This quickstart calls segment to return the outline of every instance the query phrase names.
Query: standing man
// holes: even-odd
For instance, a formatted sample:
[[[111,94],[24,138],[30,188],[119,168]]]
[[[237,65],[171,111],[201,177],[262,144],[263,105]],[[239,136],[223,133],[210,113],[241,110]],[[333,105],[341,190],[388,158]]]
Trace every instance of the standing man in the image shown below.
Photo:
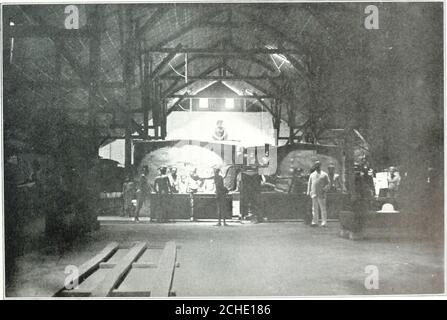
[[[226,140],[228,136],[226,130],[223,126],[223,122],[222,120],[218,120],[216,124],[216,127],[212,137],[215,140],[221,141]]]
[[[218,222],[217,226],[222,226],[221,221],[223,218],[223,226],[227,226],[225,219],[225,195],[226,195],[228,191],[224,185],[223,177],[220,174],[220,169],[215,167],[214,172],[214,177],[215,189],[217,205],[218,217]]]
[[[139,185],[137,191],[137,207],[134,220],[135,222],[139,222],[139,214],[142,207],[145,202],[149,196],[151,189],[149,184],[147,180],[148,179],[149,169],[147,165],[143,166],[143,171],[140,178]]]
[[[177,173],[177,168],[175,167],[171,167],[170,170],[169,180],[171,185],[171,189],[173,193],[179,193],[180,187],[180,178]]]
[[[194,196],[198,191],[201,184],[201,180],[197,173],[197,168],[193,168],[187,180],[186,187],[186,192],[189,194],[190,198],[190,219],[191,221],[195,221],[194,210]]]
[[[313,218],[311,226],[318,226],[319,216],[319,211],[321,211],[321,215],[322,221],[321,226],[326,228],[327,224],[326,195],[327,189],[329,185],[329,179],[327,173],[321,170],[321,163],[318,161],[316,161],[314,167],[315,169],[309,177],[307,193],[312,199],[312,214]]]
[[[126,216],[126,215],[129,217],[133,216],[133,207],[132,200],[134,199],[135,191],[135,185],[134,183],[129,176],[130,175],[127,175],[123,184],[123,192],[122,190],[123,198],[123,214],[121,215]]]
[[[169,201],[168,196],[172,194],[172,189],[171,184],[169,178],[166,173],[167,173],[167,168],[163,166],[159,169],[160,175],[155,178],[154,185],[155,191],[158,195],[159,207],[160,212],[158,218],[159,222],[167,222],[167,206]]]
[[[395,199],[398,192],[401,179],[400,175],[396,168],[392,166],[389,169],[389,175],[387,179],[388,181],[388,188],[387,197],[392,199],[393,200]]]
[[[362,237],[362,233],[366,215],[369,209],[371,196],[372,198],[374,188],[371,187],[371,183],[372,177],[368,175],[368,169],[364,166],[358,163],[354,163],[354,187],[351,207],[354,212],[354,224],[350,227],[350,231],[354,232]]]

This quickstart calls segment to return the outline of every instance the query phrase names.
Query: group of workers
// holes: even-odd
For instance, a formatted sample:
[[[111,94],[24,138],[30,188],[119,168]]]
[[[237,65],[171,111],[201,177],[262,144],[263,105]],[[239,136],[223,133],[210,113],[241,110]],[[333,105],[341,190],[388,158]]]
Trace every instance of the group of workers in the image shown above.
[[[151,217],[160,222],[167,222],[169,195],[176,193],[186,193],[190,195],[190,208],[191,212],[190,219],[194,222],[194,196],[203,185],[205,180],[212,179],[214,184],[213,190],[216,195],[217,208],[219,220],[217,225],[226,225],[225,216],[225,197],[228,191],[224,184],[224,180],[219,169],[215,167],[213,176],[207,177],[199,177],[196,167],[192,170],[187,178],[180,178],[175,167],[168,168],[164,166],[159,168],[159,175],[154,179],[153,186],[149,184],[148,177],[149,171],[148,166],[144,166],[137,186],[127,178],[123,188],[124,208],[124,213],[130,216],[134,216],[134,221],[139,222],[140,211],[149,198],[152,192],[158,195],[158,213],[156,217]],[[293,173],[288,192],[294,194],[307,194],[312,200],[312,217],[311,226],[327,227],[327,210],[326,197],[327,193],[340,193],[346,191],[340,175],[336,173],[335,163],[329,163],[327,173],[322,170],[320,161],[316,161],[310,171],[310,175],[305,175],[303,169],[297,168],[293,169]],[[361,206],[367,206],[367,199],[371,199],[374,194],[374,184],[373,180],[374,172],[365,160],[354,164],[355,177],[354,182],[355,192],[360,195],[359,199],[364,199]],[[389,167],[387,197],[392,198],[396,197],[401,179],[395,167]],[[259,180],[261,186],[267,183],[263,178]],[[238,182],[237,192],[239,191],[240,180]],[[251,202],[257,201],[253,198]],[[136,206],[134,199],[136,197]]]
[[[224,185],[223,177],[221,176],[219,167],[214,169],[214,175],[209,177],[200,177],[197,172],[196,168],[193,169],[185,182],[180,181],[180,178],[177,173],[177,168],[173,167],[169,169],[165,166],[159,167],[159,174],[154,180],[153,186],[148,181],[149,174],[149,170],[148,166],[144,166],[137,185],[127,177],[123,186],[124,214],[130,216],[134,215],[134,221],[139,222],[140,212],[143,206],[149,199],[151,193],[158,194],[158,215],[154,219],[159,222],[167,222],[169,197],[172,194],[181,192],[181,185],[184,184],[186,193],[190,194],[191,221],[195,221],[194,214],[194,194],[198,193],[203,184],[206,179],[213,179],[219,220],[218,225],[222,225],[221,220],[223,220],[223,225],[226,225],[224,211],[224,202],[225,196],[228,191]],[[134,202],[136,196],[136,209]]]

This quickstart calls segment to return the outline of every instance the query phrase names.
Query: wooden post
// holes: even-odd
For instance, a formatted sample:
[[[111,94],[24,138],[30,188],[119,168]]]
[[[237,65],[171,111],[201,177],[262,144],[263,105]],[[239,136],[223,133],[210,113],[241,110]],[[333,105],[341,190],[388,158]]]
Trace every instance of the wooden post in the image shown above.
[[[273,106],[273,107],[275,114],[273,118],[272,117],[273,123],[273,127],[275,131],[275,145],[278,146],[278,142],[280,133],[281,117],[281,106],[277,99],[274,99]]]
[[[162,98],[162,90],[163,88],[162,83],[159,83],[158,90],[158,94],[161,111],[160,133],[161,137],[164,141],[167,135],[167,103],[166,99]]]
[[[151,103],[152,111],[152,115],[155,139],[159,139],[160,137],[159,131],[160,121],[160,110],[158,92],[157,88],[158,86],[158,80],[152,80],[151,84],[152,104]]]
[[[164,99],[161,101],[162,107],[162,115],[161,132],[161,136],[163,140],[166,139],[167,133],[167,106],[166,99]]]
[[[142,87],[143,93],[143,99],[142,103],[143,113],[143,125],[144,131],[146,135],[149,135],[149,119],[150,97],[151,99],[150,92],[150,86],[149,84],[151,80],[150,80],[149,76],[152,69],[152,60],[149,55],[150,54],[145,54],[144,56],[144,60],[143,64],[144,64],[143,72],[144,82]]]
[[[126,112],[125,145],[125,167],[129,170],[131,166],[132,146],[132,141],[131,137],[132,131],[132,115],[129,111],[131,107],[132,88],[134,73],[134,54],[136,49],[134,35],[135,27],[132,15],[131,7],[126,7],[125,12],[126,16],[124,26],[127,36],[124,46],[122,49],[124,56],[123,77],[125,88],[125,106]]]
[[[101,32],[100,28],[101,24],[101,9],[96,5],[90,10],[92,10],[88,15],[88,26],[90,31],[89,48],[89,76],[88,99],[89,104],[88,121],[91,132],[91,142],[93,150],[92,151],[92,155],[97,155],[97,146],[96,139],[97,141],[96,123],[97,111],[96,107],[98,103],[98,83],[100,67],[100,48]],[[59,44],[63,47],[63,42]]]
[[[354,149],[353,147],[354,143],[353,130],[351,124],[345,128],[343,136],[342,145],[343,154],[345,159],[344,177],[343,178],[345,182],[345,186],[348,193],[353,194],[354,190],[354,161],[355,163],[354,154]]]

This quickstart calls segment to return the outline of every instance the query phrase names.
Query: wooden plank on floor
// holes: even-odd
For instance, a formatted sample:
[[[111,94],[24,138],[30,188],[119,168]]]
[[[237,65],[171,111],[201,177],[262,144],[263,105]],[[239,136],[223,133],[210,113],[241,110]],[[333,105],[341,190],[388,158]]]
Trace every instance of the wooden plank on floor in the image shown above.
[[[160,257],[164,248],[164,246],[159,249],[153,249],[149,247],[146,250],[143,254],[138,260],[137,263],[153,263],[158,264]]]
[[[136,268],[132,267],[132,268],[117,288],[113,290],[110,296],[119,296],[124,295],[129,296],[129,292],[138,293],[134,296],[149,296],[152,288],[157,270],[156,268]]]
[[[69,297],[77,297],[82,296],[80,297],[90,296],[91,293],[97,286],[105,277],[110,270],[104,269],[97,269],[89,276],[83,281],[79,285],[79,286],[72,290],[63,290],[60,296]]]
[[[105,262],[108,263],[116,263],[120,261],[129,251],[130,248],[124,249],[120,246],[120,247],[110,259]]]
[[[174,241],[169,241],[166,245],[161,256],[158,264],[158,268],[155,277],[155,281],[151,291],[151,297],[168,297],[171,289],[176,263],[176,258],[177,250],[176,245]]]
[[[153,263],[145,263],[139,262],[136,262],[132,263],[132,268],[157,268],[157,264]],[[99,264],[100,269],[112,269],[118,264],[114,263],[104,262]]]
[[[128,272],[131,267],[133,262],[137,260],[139,256],[143,253],[146,248],[146,242],[137,242],[129,251],[117,264],[106,276],[91,293],[91,297],[105,297],[109,295],[118,283],[122,278]]]
[[[153,263],[147,263],[135,262],[137,263],[133,263],[132,266],[134,268],[146,269],[151,268],[157,268],[157,264]]]
[[[110,242],[102,251],[79,267],[79,271],[77,277],[73,278],[73,283],[80,283],[89,275],[94,271],[99,268],[100,263],[108,259],[118,250],[119,244],[116,242]],[[68,290],[63,288],[57,292],[55,296],[60,296],[63,292],[69,294],[73,290]]]

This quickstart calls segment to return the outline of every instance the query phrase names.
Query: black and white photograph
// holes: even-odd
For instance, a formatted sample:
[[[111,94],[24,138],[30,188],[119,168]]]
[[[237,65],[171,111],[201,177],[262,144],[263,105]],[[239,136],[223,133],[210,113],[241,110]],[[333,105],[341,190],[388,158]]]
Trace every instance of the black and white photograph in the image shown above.
[[[216,1],[78,2],[55,1],[49,2],[6,2],[1,5],[2,57],[2,249],[3,294],[5,299],[181,299],[301,298],[442,297],[445,293],[444,146],[444,3],[440,1],[411,2],[273,1]],[[180,306],[173,311],[180,316],[218,313],[267,315],[272,311],[267,303],[240,308],[231,304],[215,310]]]

